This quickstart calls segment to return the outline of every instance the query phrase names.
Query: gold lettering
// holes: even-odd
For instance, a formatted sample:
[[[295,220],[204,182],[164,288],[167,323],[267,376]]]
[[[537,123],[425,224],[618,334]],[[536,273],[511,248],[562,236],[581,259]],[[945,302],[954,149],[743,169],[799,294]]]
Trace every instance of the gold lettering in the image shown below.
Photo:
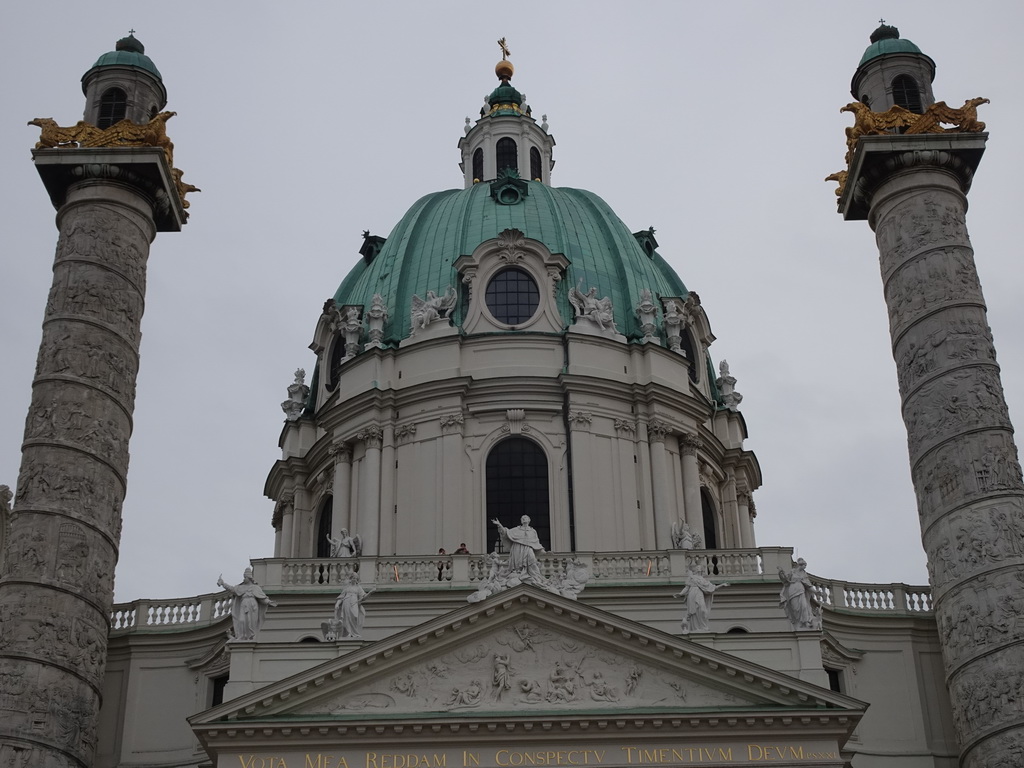
[[[594,754],[596,758],[598,764],[602,764],[604,760],[605,753],[607,752],[603,750],[599,752],[594,749]]]
[[[764,753],[763,749],[757,745],[747,744],[748,756],[748,760],[762,760]]]
[[[242,768],[255,768],[255,755],[250,755],[246,760],[242,755],[238,755]]]
[[[367,752],[365,758],[365,768],[378,768],[377,761],[377,753]]]
[[[652,750],[638,749],[640,756],[640,760],[647,762],[657,762],[654,751]]]
[[[619,747],[623,750],[628,754],[626,754],[627,760],[626,759],[627,764],[633,764],[633,759],[632,754],[635,748],[627,746]]]
[[[507,758],[508,750],[504,749],[498,751],[495,755],[495,764],[502,767],[510,765]]]
[[[724,760],[733,761],[732,749],[731,747],[726,749],[718,748],[719,759]]]
[[[797,747],[790,746],[789,749],[790,753],[793,758],[804,759],[803,746]]]
[[[339,758],[338,762],[334,768],[349,768],[346,758],[343,756]]]
[[[472,753],[467,751],[463,751],[463,768],[467,768],[469,766],[479,766],[480,764],[479,753]]]

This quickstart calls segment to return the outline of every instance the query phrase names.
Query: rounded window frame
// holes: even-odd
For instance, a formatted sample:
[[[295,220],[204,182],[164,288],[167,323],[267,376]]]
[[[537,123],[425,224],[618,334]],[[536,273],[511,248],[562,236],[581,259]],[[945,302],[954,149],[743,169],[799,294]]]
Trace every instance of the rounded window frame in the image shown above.
[[[528,323],[534,318],[541,307],[541,287],[528,270],[524,269],[518,265],[507,265],[493,274],[484,287],[484,304],[487,311],[494,321],[511,326],[520,326]],[[529,313],[526,317],[511,323],[507,317],[498,317],[495,311],[496,307],[490,302],[491,289],[500,278],[511,273],[522,275],[528,280],[535,294],[535,301]],[[520,306],[521,302],[516,302],[516,306]]]
[[[465,318],[462,324],[463,332],[470,334],[500,331],[520,331],[525,330],[556,333],[564,330],[568,322],[561,317],[557,302],[558,287],[570,262],[561,254],[553,254],[540,242],[526,237],[517,230],[506,230],[498,237],[481,243],[471,255],[459,257],[454,266],[469,294]],[[493,315],[486,301],[487,288],[499,273],[513,266],[526,273],[537,285],[539,304],[528,320],[518,323],[503,322]]]

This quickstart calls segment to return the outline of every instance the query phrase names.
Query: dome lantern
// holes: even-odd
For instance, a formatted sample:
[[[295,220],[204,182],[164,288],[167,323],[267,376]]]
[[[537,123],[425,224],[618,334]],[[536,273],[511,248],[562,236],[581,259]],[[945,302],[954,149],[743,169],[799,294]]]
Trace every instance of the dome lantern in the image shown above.
[[[469,125],[468,118],[465,135],[459,142],[462,158],[460,167],[464,174],[466,188],[483,181],[494,181],[502,171],[513,170],[523,179],[550,184],[550,173],[553,166],[552,151],[555,142],[546,129],[546,124],[538,125],[532,115],[524,94],[510,83],[515,70],[508,58],[510,53],[504,37],[498,41],[503,56],[494,68],[500,84],[485,98],[485,104],[475,125]]]

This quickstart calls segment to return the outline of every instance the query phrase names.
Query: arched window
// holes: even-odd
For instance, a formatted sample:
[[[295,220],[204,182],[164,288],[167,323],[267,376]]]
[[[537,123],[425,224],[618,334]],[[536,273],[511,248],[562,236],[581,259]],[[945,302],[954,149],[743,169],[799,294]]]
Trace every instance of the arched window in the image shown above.
[[[684,329],[681,334],[680,346],[684,353],[689,363],[689,377],[692,382],[698,383],[699,379],[700,367],[703,361],[699,359],[696,353],[696,347],[692,335],[689,330]]]
[[[498,140],[496,147],[496,170],[499,175],[502,170],[509,169],[518,171],[518,150],[516,142],[511,138],[505,137]]]
[[[716,520],[717,522],[717,516],[715,511],[713,502],[707,490],[702,487],[701,492],[702,515],[704,526],[704,541],[706,549],[718,549]]]
[[[912,112],[920,114],[924,111],[919,87],[914,79],[906,75],[900,75],[893,79],[892,88],[892,92],[894,103],[907,109]]]
[[[541,545],[550,549],[549,489],[548,484],[548,461],[544,452],[534,441],[519,437],[511,437],[500,442],[491,450],[486,463],[486,513],[488,532],[493,533],[495,528],[489,521],[496,518],[507,528],[518,526],[522,515],[528,515],[531,520],[531,525],[537,532]]]
[[[106,90],[101,96],[97,127],[105,129],[126,118],[127,96],[125,91],[117,87]]]
[[[484,175],[483,166],[483,150],[479,148],[474,152],[472,160],[472,178],[474,182],[482,180]]]
[[[542,172],[541,156],[539,150],[535,147],[530,147],[530,178],[533,180],[539,181],[543,179]]]
[[[331,556],[331,546],[327,539],[332,530],[333,516],[333,496],[327,496],[321,505],[316,534],[316,544],[315,546],[317,558],[326,558]]]

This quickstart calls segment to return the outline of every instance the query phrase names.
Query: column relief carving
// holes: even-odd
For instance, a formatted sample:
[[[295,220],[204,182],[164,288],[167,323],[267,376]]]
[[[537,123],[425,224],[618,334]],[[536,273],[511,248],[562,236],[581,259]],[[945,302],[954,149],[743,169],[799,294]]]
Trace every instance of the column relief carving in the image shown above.
[[[648,441],[652,443],[664,443],[666,436],[673,433],[673,427],[667,422],[656,418],[650,420],[647,425],[648,437]]]
[[[697,452],[704,447],[703,442],[699,436],[692,433],[683,433],[679,439],[681,451],[684,456],[696,456]]]

